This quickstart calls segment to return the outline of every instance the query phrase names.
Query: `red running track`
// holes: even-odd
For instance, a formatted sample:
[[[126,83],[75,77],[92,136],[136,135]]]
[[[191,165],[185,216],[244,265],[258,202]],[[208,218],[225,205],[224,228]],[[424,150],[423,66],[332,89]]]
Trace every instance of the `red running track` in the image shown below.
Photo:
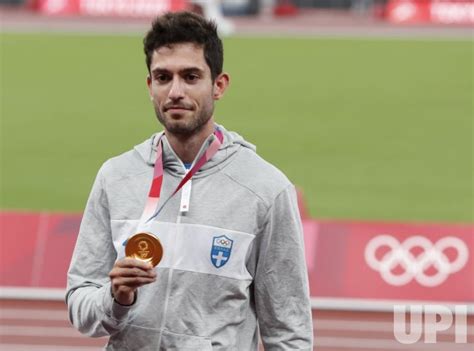
[[[391,312],[366,312],[313,310],[315,345],[314,350],[325,351],[384,351],[395,350],[416,351],[420,350],[445,351],[472,351],[474,344],[474,315],[468,316],[468,344],[455,344],[454,339],[454,326],[444,332],[438,334],[438,344],[426,344],[422,342],[411,345],[404,345],[395,340],[393,333],[393,317]],[[4,351],[49,351],[53,350],[70,351],[95,351],[102,350],[107,341],[107,338],[89,338],[82,335],[70,325],[65,304],[61,301],[45,301],[0,299],[0,349]]]

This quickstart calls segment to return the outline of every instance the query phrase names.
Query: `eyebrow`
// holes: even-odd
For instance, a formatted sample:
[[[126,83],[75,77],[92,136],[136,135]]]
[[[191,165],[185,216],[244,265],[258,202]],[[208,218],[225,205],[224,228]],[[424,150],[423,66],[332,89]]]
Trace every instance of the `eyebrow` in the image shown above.
[[[189,67],[187,68],[186,68],[179,70],[179,74],[198,73],[204,73],[204,72],[201,68],[197,67]],[[162,68],[158,67],[154,69],[153,69],[151,73],[154,75],[162,73],[171,73],[171,71],[165,68]]]

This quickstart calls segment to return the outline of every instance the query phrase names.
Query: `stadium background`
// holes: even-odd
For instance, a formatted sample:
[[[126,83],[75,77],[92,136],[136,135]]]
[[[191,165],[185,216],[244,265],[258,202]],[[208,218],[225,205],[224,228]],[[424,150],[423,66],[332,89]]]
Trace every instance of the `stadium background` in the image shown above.
[[[469,346],[453,343],[453,328],[440,334],[440,344],[403,345],[393,339],[393,301],[417,302],[474,303],[473,262],[435,288],[420,287],[415,281],[403,287],[389,287],[373,270],[356,270],[354,281],[338,288],[333,281],[350,282],[348,265],[358,265],[355,241],[367,241],[376,235],[390,233],[402,241],[413,235],[423,235],[434,242],[444,236],[460,236],[472,249],[473,179],[472,157],[473,77],[472,24],[393,24],[381,2],[373,2],[374,8],[349,7],[351,1],[293,2],[301,6],[293,16],[273,16],[272,11],[288,2],[263,3],[259,15],[232,17],[237,33],[225,39],[225,68],[232,76],[231,88],[217,107],[216,120],[257,145],[260,154],[283,170],[300,189],[314,310],[316,350],[419,350],[464,350]],[[157,130],[157,124],[146,94],[144,79],[146,75],[141,40],[150,20],[139,18],[85,17],[75,15],[50,17],[22,8],[2,7],[1,70],[1,257],[0,344],[4,350],[95,350],[106,341],[81,338],[68,324],[62,297],[65,272],[82,210],[98,167],[109,157],[125,151]],[[328,267],[337,267],[346,274],[336,279]],[[471,316],[469,342],[473,341]],[[374,275],[364,282],[364,272]],[[339,4],[345,9],[327,9]]]

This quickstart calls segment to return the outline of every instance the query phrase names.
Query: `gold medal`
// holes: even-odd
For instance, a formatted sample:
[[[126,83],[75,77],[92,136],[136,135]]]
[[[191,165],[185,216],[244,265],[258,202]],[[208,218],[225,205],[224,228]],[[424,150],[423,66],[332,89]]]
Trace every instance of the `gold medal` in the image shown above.
[[[129,238],[126,245],[125,250],[126,256],[148,262],[151,262],[154,267],[161,261],[163,254],[163,248],[158,238],[152,234],[143,232],[134,235]]]

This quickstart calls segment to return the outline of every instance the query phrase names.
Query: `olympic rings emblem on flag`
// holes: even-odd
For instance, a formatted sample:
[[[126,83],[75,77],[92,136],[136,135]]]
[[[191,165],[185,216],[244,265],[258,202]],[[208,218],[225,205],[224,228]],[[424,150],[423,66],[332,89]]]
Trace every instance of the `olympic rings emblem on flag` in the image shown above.
[[[217,243],[224,246],[228,246],[230,243],[230,241],[225,239],[220,239],[215,241],[217,242]]]
[[[427,287],[434,287],[440,285],[448,278],[450,274],[460,271],[467,263],[469,256],[469,251],[464,241],[456,237],[451,236],[442,238],[434,244],[428,239],[422,236],[413,236],[400,243],[397,239],[390,235],[379,235],[370,240],[365,249],[365,259],[370,268],[379,272],[384,281],[393,286],[402,286],[408,284],[414,279],[420,284]],[[448,249],[454,249],[456,252],[456,258],[451,261],[444,251]],[[421,248],[423,252],[416,256],[411,251],[416,248]],[[392,271],[399,265],[403,270],[401,274],[396,274]],[[425,274],[430,267],[436,268],[436,274]],[[389,250],[382,256],[376,254],[384,248]]]

